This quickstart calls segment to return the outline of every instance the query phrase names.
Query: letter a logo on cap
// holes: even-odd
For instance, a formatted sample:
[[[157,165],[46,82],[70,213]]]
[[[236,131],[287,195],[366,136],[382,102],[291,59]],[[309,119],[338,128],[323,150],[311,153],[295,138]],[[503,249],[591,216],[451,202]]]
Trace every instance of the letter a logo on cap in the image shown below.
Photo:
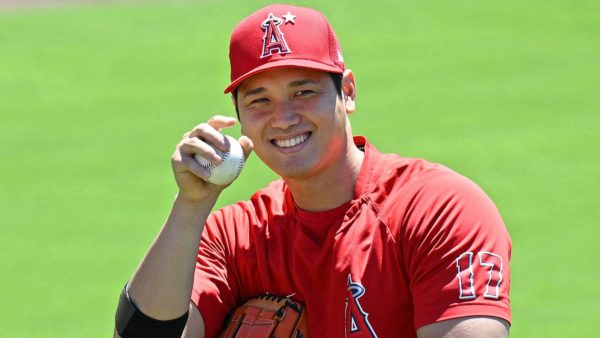
[[[270,12],[268,18],[262,22],[261,26],[265,33],[263,37],[263,45],[261,57],[262,58],[269,56],[271,56],[274,51],[280,54],[286,54],[291,53],[283,34],[279,27],[283,21],[281,18],[275,16]]]

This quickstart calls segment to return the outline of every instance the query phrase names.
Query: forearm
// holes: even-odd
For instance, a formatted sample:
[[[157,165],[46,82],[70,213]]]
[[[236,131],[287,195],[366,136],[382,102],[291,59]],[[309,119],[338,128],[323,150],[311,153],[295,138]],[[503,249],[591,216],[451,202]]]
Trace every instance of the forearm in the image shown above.
[[[129,294],[132,300],[143,313],[155,319],[166,320],[179,317],[188,310],[192,286],[199,240],[203,229],[204,224],[216,201],[216,196],[212,196],[200,203],[189,202],[178,196],[175,201],[167,220],[137,269],[129,283]]]

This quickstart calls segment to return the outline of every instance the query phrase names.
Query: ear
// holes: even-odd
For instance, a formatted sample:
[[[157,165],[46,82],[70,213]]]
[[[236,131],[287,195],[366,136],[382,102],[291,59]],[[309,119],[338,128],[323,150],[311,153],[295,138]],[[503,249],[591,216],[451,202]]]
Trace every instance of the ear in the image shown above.
[[[353,113],[355,110],[356,86],[354,75],[351,69],[345,69],[342,80],[342,87],[343,99],[347,114]]]

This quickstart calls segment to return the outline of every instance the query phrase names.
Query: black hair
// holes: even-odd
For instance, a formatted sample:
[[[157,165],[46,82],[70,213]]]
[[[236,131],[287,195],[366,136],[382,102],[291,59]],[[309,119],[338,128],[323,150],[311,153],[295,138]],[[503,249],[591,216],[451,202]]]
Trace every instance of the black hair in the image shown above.
[[[338,96],[342,98],[342,86],[343,74],[339,73],[328,73],[328,74],[331,78],[333,82]],[[238,120],[240,119],[239,116],[239,111],[237,102],[238,94],[238,87],[236,87],[232,92],[232,94],[235,100],[235,108]]]

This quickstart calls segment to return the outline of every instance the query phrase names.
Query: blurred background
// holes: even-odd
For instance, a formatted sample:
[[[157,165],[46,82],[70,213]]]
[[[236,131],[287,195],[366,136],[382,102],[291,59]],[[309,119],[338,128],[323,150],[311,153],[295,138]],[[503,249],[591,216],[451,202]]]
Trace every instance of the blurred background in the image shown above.
[[[229,79],[228,56],[229,33],[238,21],[268,1],[36,1],[0,0],[0,248],[0,337],[106,337],[112,334],[114,314],[119,293],[164,221],[176,191],[170,167],[170,156],[182,133],[215,114],[236,116],[229,97],[221,94]],[[358,84],[357,112],[351,116],[355,134],[365,135],[381,150],[442,163],[473,179],[494,199],[513,238],[511,299],[513,310],[512,337],[596,337],[600,306],[598,287],[600,172],[600,1],[522,1],[429,0],[347,1],[295,1],[299,5],[315,7],[328,16],[341,40],[346,64],[354,70]],[[218,206],[244,199],[276,177],[254,155],[238,180],[223,194]],[[237,126],[229,134],[240,135]]]

